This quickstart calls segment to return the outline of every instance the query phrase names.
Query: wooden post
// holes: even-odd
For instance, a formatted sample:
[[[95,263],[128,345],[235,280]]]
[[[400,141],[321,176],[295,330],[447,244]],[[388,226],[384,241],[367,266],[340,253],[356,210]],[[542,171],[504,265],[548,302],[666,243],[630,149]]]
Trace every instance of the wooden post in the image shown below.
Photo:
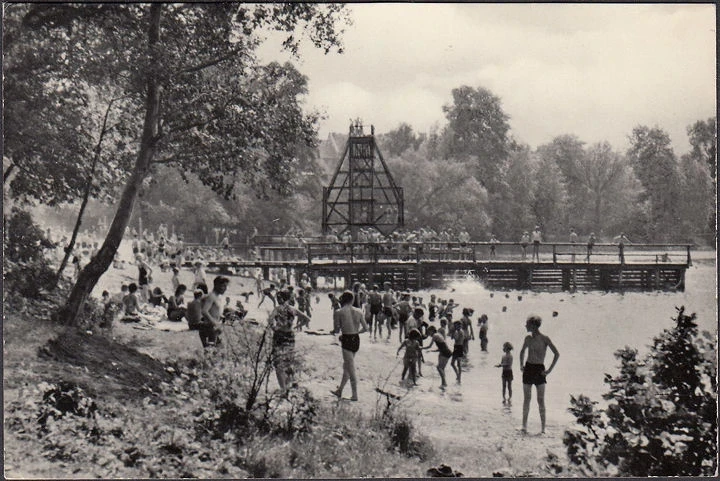
[[[687,265],[688,267],[692,266],[691,251],[691,246],[689,245],[686,246],[687,250]]]
[[[571,285],[570,278],[570,270],[568,269],[562,269],[562,290],[565,291],[570,291],[570,286]]]
[[[557,245],[553,244],[553,264],[554,266],[557,265],[557,257],[556,246]]]
[[[655,283],[654,288],[657,290],[661,289],[660,288],[660,268],[658,267],[656,267],[654,271],[655,279]]]

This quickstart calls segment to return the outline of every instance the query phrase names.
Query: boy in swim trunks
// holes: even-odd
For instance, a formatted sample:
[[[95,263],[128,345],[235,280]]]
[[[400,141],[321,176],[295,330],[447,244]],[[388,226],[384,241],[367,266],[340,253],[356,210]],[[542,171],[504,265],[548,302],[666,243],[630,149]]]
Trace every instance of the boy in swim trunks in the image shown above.
[[[338,388],[331,393],[341,399],[343,389],[347,382],[350,381],[352,392],[351,401],[358,401],[356,370],[355,372],[354,358],[355,354],[359,349],[360,343],[359,334],[367,331],[367,325],[364,318],[363,312],[359,309],[352,306],[354,298],[353,292],[346,291],[338,298],[342,307],[333,313],[334,328],[332,332],[334,335],[340,331],[341,335],[339,339],[342,347],[343,365],[343,374],[341,382]]]
[[[539,329],[542,321],[539,316],[531,315],[526,322],[526,330],[531,333],[525,338],[523,346],[520,352],[520,365],[523,372],[523,389],[524,395],[522,432],[527,432],[527,422],[532,394],[532,385],[536,385],[539,410],[541,421],[542,433],[545,433],[546,415],[544,400],[546,377],[553,369],[559,359],[559,352],[548,336],[540,333]],[[549,369],[545,370],[544,361],[548,347],[555,355]],[[528,355],[526,364],[524,361],[526,351]]]
[[[428,337],[431,337],[431,341],[429,345],[422,349],[430,349],[435,344],[438,348],[438,361],[436,367],[441,378],[441,384],[440,388],[444,390],[446,387],[445,368],[452,355],[452,353],[446,343],[444,335],[436,330],[435,326],[430,326],[427,330]]]
[[[417,385],[417,375],[416,368],[422,347],[420,341],[421,337],[420,332],[416,329],[411,329],[408,334],[408,336],[402,343],[398,349],[396,355],[397,356],[402,349],[405,348],[405,354],[403,359],[404,365],[401,378],[404,381],[406,375],[409,370],[409,377],[415,387]]]
[[[461,384],[461,375],[462,371],[461,364],[461,360],[463,359],[465,346],[464,345],[466,337],[463,331],[461,321],[458,320],[453,323],[454,329],[451,337],[454,339],[454,348],[452,354],[451,366],[456,374],[457,383]]]

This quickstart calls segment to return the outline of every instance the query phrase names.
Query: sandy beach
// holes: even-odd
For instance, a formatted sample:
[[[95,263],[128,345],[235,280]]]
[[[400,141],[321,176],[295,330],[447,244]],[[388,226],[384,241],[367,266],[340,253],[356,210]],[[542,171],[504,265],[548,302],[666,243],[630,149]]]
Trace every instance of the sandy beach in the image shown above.
[[[686,292],[610,293],[597,292],[555,293],[511,291],[490,291],[472,281],[455,283],[442,290],[430,290],[413,293],[428,301],[432,293],[444,299],[452,298],[462,306],[474,308],[473,324],[476,329],[478,315],[485,313],[489,318],[489,352],[481,352],[479,340],[471,341],[467,371],[463,373],[462,385],[456,384],[450,366],[446,371],[450,387],[442,392],[436,368],[437,352],[426,352],[418,387],[408,388],[401,382],[402,356],[395,356],[399,344],[397,331],[393,331],[391,340],[374,340],[367,334],[361,334],[361,347],[355,359],[359,378],[359,402],[341,401],[368,413],[385,406],[386,399],[375,392],[376,387],[403,397],[401,402],[417,428],[431,439],[443,461],[468,476],[492,476],[493,472],[501,471],[508,475],[532,474],[551,461],[554,454],[564,460],[563,432],[573,420],[568,411],[570,395],[584,394],[599,402],[605,390],[603,375],[616,372],[615,351],[627,345],[644,352],[654,336],[671,326],[676,306],[685,305],[689,312],[697,312],[700,329],[717,333],[716,267],[714,251],[693,255],[694,265],[687,271]],[[524,320],[531,312],[543,318],[541,331],[550,337],[560,351],[560,360],[548,380],[546,392],[547,416],[547,434],[541,435],[536,401],[531,406],[527,434],[520,433],[522,410],[522,389],[519,354],[525,334]],[[329,392],[338,385],[343,370],[339,343],[334,335],[297,335],[297,349],[304,355],[308,370],[299,381],[327,403],[339,402]],[[196,332],[135,331],[131,325],[117,323],[114,333],[120,337],[172,336],[183,356],[202,356],[202,349]],[[514,344],[514,373],[512,405],[502,404],[500,370],[493,366],[499,363],[505,340]],[[121,284],[136,281],[137,267],[129,266],[122,270],[109,269],[92,294],[98,296],[104,289],[116,293]],[[331,308],[326,293],[319,293],[313,304],[312,332],[329,332],[332,327]],[[253,279],[231,276],[228,294],[233,303],[243,291],[255,290]],[[264,323],[272,307],[267,301],[258,309],[258,297],[252,296],[247,304],[248,317]],[[156,268],[153,282],[169,294],[171,273]],[[181,281],[191,285],[193,276],[188,269],[180,273]],[[156,353],[151,346],[145,350],[158,357],[178,357],[176,353]],[[350,398],[348,385],[344,396]]]

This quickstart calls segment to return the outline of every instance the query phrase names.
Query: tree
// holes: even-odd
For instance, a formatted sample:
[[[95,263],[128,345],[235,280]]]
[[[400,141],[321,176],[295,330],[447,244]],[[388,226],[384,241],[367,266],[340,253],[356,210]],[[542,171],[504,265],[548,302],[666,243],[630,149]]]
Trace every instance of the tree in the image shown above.
[[[580,467],[585,476],[713,476],[717,469],[717,356],[715,337],[708,332],[698,333],[695,314],[688,315],[680,308],[673,328],[666,330],[655,338],[649,354],[643,359],[638,358],[638,351],[629,347],[616,351],[615,356],[621,361],[620,372],[614,376],[606,373],[605,382],[610,390],[602,397],[608,402],[606,409],[596,409],[596,403],[585,396],[571,397],[571,413],[576,417],[577,427],[566,431],[564,441],[570,461]]]
[[[489,224],[487,191],[469,172],[468,164],[452,159],[429,159],[423,146],[417,151],[406,150],[403,156],[388,159],[388,165],[398,185],[403,186],[405,211],[405,226],[411,229],[423,227],[437,230],[452,229],[466,229],[472,237],[479,238],[486,232]]]
[[[495,192],[490,193],[490,208],[491,224],[490,228],[499,240],[508,242],[519,241],[523,231],[532,229],[536,223],[530,208],[533,188],[533,170],[530,158],[531,154],[529,146],[522,145],[512,149],[500,172],[498,187]]]
[[[379,144],[382,150],[389,157],[395,157],[399,156],[409,149],[417,150],[420,145],[425,141],[425,134],[416,134],[413,129],[409,124],[403,122],[395,129],[379,137]]]
[[[584,231],[589,232],[594,229],[586,215],[589,209],[587,189],[583,181],[584,175],[580,168],[581,160],[585,154],[585,143],[573,135],[562,135],[554,138],[549,144],[542,145],[536,149],[541,162],[554,162],[561,173],[561,181],[567,196],[567,207],[564,211],[563,222],[567,227],[574,226],[579,232]]]
[[[711,177],[714,182],[716,178],[717,162],[717,129],[716,118],[712,117],[705,121],[699,120],[687,128],[690,143],[692,147],[691,155],[697,160],[707,164]]]
[[[487,89],[480,87],[461,86],[452,90],[453,104],[444,106],[443,110],[448,121],[445,133],[448,139],[448,148],[447,157],[461,159],[474,158],[475,175],[482,185],[493,191],[499,179],[501,169],[510,149],[508,115],[503,111],[500,99]]]
[[[585,187],[590,209],[591,229],[598,233],[603,232],[613,234],[609,227],[621,220],[620,225],[629,219],[624,215],[630,212],[634,212],[633,206],[638,195],[639,186],[635,184],[630,167],[624,156],[612,150],[610,144],[606,142],[600,142],[589,147],[578,163],[578,170],[581,174],[581,184]],[[637,232],[634,228],[636,223],[630,223],[622,230],[629,235]]]
[[[560,236],[560,240],[566,240],[570,226],[565,224],[567,199],[566,187],[560,169],[553,159],[537,159],[533,164],[533,182],[532,187],[530,209],[537,223],[543,226],[543,233],[545,237],[552,235]]]
[[[261,28],[272,28],[287,34],[286,47],[297,53],[299,39],[294,31],[302,27],[314,44],[328,51],[339,46],[340,24],[344,19],[343,5],[287,4],[155,4],[117,5],[32,5],[23,18],[26,30],[38,35],[65,30],[70,39],[57,54],[65,57],[75,73],[94,85],[110,84],[135,101],[136,122],[142,126],[132,165],[107,236],[97,255],[83,269],[59,317],[66,322],[74,323],[83,304],[99,278],[109,266],[127,227],[141,185],[155,163],[176,163],[197,174],[202,181],[226,197],[231,197],[236,184],[248,183],[260,191],[269,188],[284,192],[298,163],[288,146],[315,141],[315,116],[304,116],[297,104],[299,74],[287,65],[258,66],[251,55],[259,40],[253,34]]]
[[[644,192],[640,197],[640,201],[648,201],[650,210],[649,227],[649,234],[655,241],[666,240],[669,236],[681,222],[677,214],[679,177],[677,161],[674,154],[668,134],[658,127],[651,128],[644,126],[634,128],[629,139],[631,144],[627,154],[637,176],[644,188]]]

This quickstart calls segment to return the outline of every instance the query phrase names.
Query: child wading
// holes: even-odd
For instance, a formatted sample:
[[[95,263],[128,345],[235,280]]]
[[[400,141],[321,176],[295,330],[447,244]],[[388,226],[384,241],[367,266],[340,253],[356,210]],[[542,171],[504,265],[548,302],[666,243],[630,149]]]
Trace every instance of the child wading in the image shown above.
[[[431,326],[427,328],[427,333],[428,337],[431,337],[431,341],[429,345],[422,349],[430,349],[435,343],[438,348],[438,355],[437,370],[441,378],[441,389],[445,389],[447,385],[445,375],[445,368],[452,355],[452,352],[447,345],[444,335],[436,330],[435,326]]]
[[[404,364],[403,373],[402,371],[401,380],[404,380],[408,370],[414,387],[418,384],[416,383],[417,377],[416,370],[418,359],[421,353],[421,333],[416,329],[411,329],[406,338],[398,349],[396,356],[405,347]]]
[[[503,352],[506,353],[502,356],[500,364],[499,364],[494,367],[502,367],[502,387],[503,403],[507,402],[510,403],[512,396],[512,387],[513,373],[512,369],[513,357],[511,353],[513,347],[510,342],[505,342],[503,345]],[[507,399],[506,396],[506,390],[507,392]]]
[[[462,328],[462,323],[458,320],[453,323],[454,330],[451,336],[454,340],[454,349],[452,353],[452,357],[451,366],[456,374],[457,383],[461,384],[461,374],[462,370],[461,365],[461,361],[464,356],[464,345],[466,337]]]

